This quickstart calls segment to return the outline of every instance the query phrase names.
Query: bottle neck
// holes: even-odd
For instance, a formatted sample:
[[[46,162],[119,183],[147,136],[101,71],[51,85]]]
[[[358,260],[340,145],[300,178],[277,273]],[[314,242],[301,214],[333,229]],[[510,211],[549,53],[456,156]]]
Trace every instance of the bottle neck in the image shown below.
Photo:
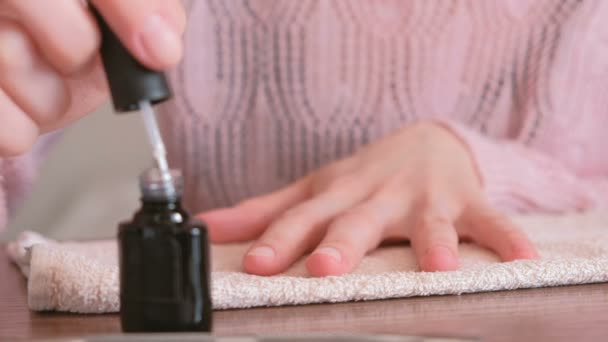
[[[163,199],[142,197],[140,200],[142,205],[142,209],[147,210],[145,209],[152,210],[157,210],[182,211],[181,197],[173,198],[167,198]]]
[[[171,177],[167,178],[158,168],[151,168],[142,173],[139,178],[140,190],[142,201],[147,202],[159,203],[163,204],[180,202],[183,189],[183,179],[180,172],[176,170],[172,170]]]
[[[141,206],[135,213],[133,217],[132,222],[136,223],[143,226],[152,227],[160,229],[181,227],[182,225],[190,220],[190,215],[182,206],[180,199],[172,200],[160,200],[155,197],[153,201],[145,197],[140,198]]]

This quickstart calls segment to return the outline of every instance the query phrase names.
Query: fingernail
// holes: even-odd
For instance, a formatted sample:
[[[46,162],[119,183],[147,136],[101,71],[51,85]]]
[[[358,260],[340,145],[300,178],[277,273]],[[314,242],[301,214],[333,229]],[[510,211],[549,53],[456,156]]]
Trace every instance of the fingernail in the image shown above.
[[[433,247],[428,249],[426,253],[428,255],[432,254],[436,256],[443,257],[455,258],[456,257],[454,253],[449,248],[442,246],[435,246]]]
[[[154,62],[166,65],[177,63],[181,56],[182,43],[179,36],[173,28],[159,15],[152,15],[146,19],[141,36],[141,40],[143,48],[148,57],[154,60]]]
[[[424,259],[420,260],[424,270],[442,271],[449,271],[458,269],[458,261],[457,257],[452,250],[446,247],[442,246],[435,246],[428,249],[425,254]]]
[[[336,249],[331,247],[322,247],[315,251],[314,254],[324,254],[329,256],[333,258],[337,263],[341,262],[342,257],[340,252]]]
[[[257,247],[252,250],[247,255],[254,256],[271,257],[275,257],[275,251],[270,247],[264,246],[260,246],[262,247]]]

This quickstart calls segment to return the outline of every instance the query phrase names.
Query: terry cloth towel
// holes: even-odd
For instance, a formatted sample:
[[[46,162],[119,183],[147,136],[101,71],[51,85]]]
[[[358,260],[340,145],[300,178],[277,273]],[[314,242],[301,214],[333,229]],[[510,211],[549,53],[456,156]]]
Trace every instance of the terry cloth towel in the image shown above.
[[[531,216],[514,218],[539,248],[541,259],[503,263],[491,252],[470,244],[460,244],[461,269],[457,271],[429,273],[419,271],[412,250],[406,245],[385,247],[370,253],[353,273],[340,276],[317,278],[307,277],[302,259],[284,274],[268,277],[245,274],[241,271],[240,262],[247,244],[212,246],[212,291],[213,304],[216,309],[222,309],[379,299],[403,297],[454,294],[600,282],[608,281],[608,213],[587,213],[581,215],[557,216]],[[32,232],[26,232],[8,246],[9,255],[20,267],[28,279],[28,300],[31,310],[54,310],[87,313],[115,312],[119,310],[117,248],[115,240],[87,242],[57,242]]]

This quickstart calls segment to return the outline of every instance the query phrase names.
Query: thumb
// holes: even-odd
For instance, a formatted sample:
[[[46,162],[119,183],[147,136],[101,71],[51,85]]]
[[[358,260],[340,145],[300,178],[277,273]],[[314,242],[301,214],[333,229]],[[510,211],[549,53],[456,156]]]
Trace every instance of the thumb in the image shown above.
[[[221,243],[245,241],[251,240],[256,238],[263,233],[269,224],[283,214],[286,210],[309,197],[310,183],[310,178],[306,177],[288,186],[268,194],[249,199],[236,206],[229,208],[222,208],[198,214],[197,217],[204,221],[208,227],[211,240],[216,243]]]
[[[129,51],[143,64],[153,69],[162,70],[177,64],[182,57],[183,47],[181,36],[185,28],[186,16],[179,0],[92,0],[93,4]]]
[[[540,257],[534,245],[529,239],[524,232],[519,229],[506,215],[502,214],[485,201],[479,201],[467,208],[458,223],[471,239],[480,245],[496,252],[503,261],[510,261],[520,259],[535,259]]]

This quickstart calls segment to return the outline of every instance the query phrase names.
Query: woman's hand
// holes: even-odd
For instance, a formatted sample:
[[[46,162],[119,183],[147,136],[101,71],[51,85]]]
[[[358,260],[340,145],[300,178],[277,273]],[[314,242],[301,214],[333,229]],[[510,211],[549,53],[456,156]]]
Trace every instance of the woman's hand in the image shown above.
[[[28,151],[39,134],[58,128],[92,111],[107,99],[108,93],[97,52],[100,44],[100,36],[93,17],[82,0],[1,0],[0,8],[0,157],[14,156]],[[129,50],[144,64],[155,69],[164,69],[177,63],[182,53],[181,35],[185,25],[185,15],[179,0],[96,0],[92,1]]]
[[[377,142],[362,149],[351,157],[335,162],[276,192],[248,200],[232,208],[216,210],[200,215],[209,224],[211,240],[219,243],[257,239],[243,260],[244,269],[251,274],[272,275],[284,271],[295,261],[306,253],[312,251],[306,262],[307,270],[314,276],[339,275],[353,270],[365,255],[385,241],[410,240],[421,269],[425,271],[445,271],[458,269],[458,239],[469,239],[494,251],[505,261],[537,257],[537,252],[525,235],[512,224],[510,220],[489,206],[485,200],[479,178],[469,152],[463,143],[448,129],[435,124],[421,123],[403,129]]]

